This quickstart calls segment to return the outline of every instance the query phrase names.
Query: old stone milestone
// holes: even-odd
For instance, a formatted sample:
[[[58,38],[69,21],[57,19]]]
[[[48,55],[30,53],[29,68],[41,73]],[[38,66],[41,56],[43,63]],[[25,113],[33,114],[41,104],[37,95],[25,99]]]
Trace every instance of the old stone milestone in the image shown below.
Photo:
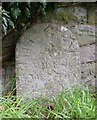
[[[18,79],[16,84],[17,86],[17,95],[20,96],[28,98],[34,98],[38,97],[42,95],[50,97],[50,98],[54,96],[62,90],[75,85],[80,81],[80,67],[79,46],[74,35],[66,28],[60,25],[54,24],[45,23],[43,24],[39,24],[35,25],[26,31],[22,36],[18,42],[16,48],[16,67],[17,75]]]

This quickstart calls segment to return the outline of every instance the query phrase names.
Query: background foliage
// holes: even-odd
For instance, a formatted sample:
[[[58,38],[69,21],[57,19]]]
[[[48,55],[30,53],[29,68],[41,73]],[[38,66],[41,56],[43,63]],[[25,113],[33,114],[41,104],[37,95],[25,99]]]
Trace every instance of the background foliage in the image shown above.
[[[20,29],[26,25],[24,24],[26,24],[30,22],[32,23],[37,21],[37,18],[41,15],[45,15],[46,13],[45,11],[47,3],[45,2],[40,2],[42,3],[38,2],[5,2],[7,3],[3,3],[2,6],[2,31],[5,35],[6,34],[8,30],[13,28]]]

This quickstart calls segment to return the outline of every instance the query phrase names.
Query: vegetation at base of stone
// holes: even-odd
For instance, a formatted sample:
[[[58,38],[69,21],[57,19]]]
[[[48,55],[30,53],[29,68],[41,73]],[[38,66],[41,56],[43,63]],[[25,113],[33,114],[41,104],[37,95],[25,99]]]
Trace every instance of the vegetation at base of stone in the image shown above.
[[[77,87],[72,89],[71,88],[62,92],[51,100],[45,97],[41,97],[40,99],[33,100],[24,102],[23,99],[15,96],[6,96],[2,98],[1,99],[2,104],[0,104],[0,119],[1,117],[4,118],[40,118],[57,119],[55,118],[73,119],[85,118],[89,119],[94,118],[95,120],[95,116],[96,112],[95,113],[96,105],[96,98],[90,92],[89,88],[87,87],[84,88],[86,89],[79,88],[81,87]]]
[[[45,10],[46,6],[46,2],[4,2],[6,3],[2,3],[2,24],[3,22],[2,27],[3,33],[7,34],[5,33],[10,29],[15,27],[16,29],[20,29],[27,23],[29,22],[27,21],[33,22],[34,20],[34,23],[37,19],[39,15],[44,15],[46,14]]]
[[[8,95],[9,93],[12,95],[16,95],[16,90],[15,86],[16,88],[16,83],[17,77],[13,77],[10,79],[9,80],[4,87],[5,92],[4,90],[2,93],[3,97],[4,95]],[[12,92],[10,92],[10,91],[11,91]]]

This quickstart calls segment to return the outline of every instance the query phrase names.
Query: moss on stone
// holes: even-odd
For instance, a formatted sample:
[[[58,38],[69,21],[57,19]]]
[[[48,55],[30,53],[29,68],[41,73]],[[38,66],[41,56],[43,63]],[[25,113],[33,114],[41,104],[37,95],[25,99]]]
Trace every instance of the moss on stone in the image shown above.
[[[77,17],[73,14],[72,10],[69,9],[69,7],[68,9],[66,9],[62,15],[63,20],[66,22],[71,21],[75,21],[73,22],[78,21]]]
[[[93,25],[97,24],[95,17],[96,17],[95,8],[95,6],[88,6],[87,12],[89,13],[87,13],[88,19],[88,23],[89,25]]]

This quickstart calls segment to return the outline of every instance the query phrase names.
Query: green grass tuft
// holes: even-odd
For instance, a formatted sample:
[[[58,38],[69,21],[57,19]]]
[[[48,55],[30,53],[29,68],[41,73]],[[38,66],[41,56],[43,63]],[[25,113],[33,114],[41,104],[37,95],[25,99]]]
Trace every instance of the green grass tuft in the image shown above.
[[[58,118],[71,119],[88,118],[88,119],[95,118],[96,100],[96,99],[93,94],[92,96],[87,86],[84,90],[79,87],[73,89],[71,88],[67,90],[63,91],[51,100],[50,100],[46,98],[42,98],[34,100],[32,100],[24,102],[23,99],[15,96],[8,96],[1,98],[1,102],[2,104],[0,106],[0,118],[45,118],[54,119]]]

